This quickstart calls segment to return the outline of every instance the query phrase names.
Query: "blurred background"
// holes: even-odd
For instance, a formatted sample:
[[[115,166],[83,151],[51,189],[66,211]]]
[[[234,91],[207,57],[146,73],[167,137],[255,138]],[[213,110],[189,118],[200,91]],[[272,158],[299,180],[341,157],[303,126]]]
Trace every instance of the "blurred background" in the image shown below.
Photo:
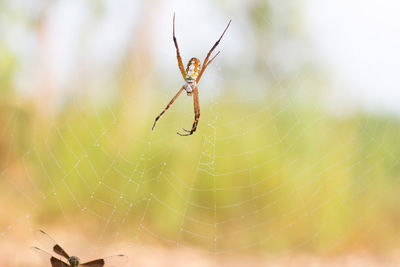
[[[400,138],[400,89],[398,78],[400,68],[399,1],[327,1],[313,0],[291,1],[263,0],[239,1],[208,0],[204,1],[72,0],[45,1],[18,0],[0,2],[0,266],[48,266],[28,249],[33,245],[39,246],[32,233],[36,229],[44,229],[71,254],[80,256],[83,261],[123,252],[131,258],[128,266],[330,266],[398,266],[400,212]],[[184,83],[178,68],[172,37],[172,15],[176,12],[176,34],[185,66],[191,57],[204,58],[231,18],[232,23],[217,49],[222,52],[207,69],[199,85],[201,115],[197,132],[190,137],[180,137],[175,132],[191,127],[194,115],[192,98],[183,93],[159,121],[155,130],[150,131],[155,118]]]

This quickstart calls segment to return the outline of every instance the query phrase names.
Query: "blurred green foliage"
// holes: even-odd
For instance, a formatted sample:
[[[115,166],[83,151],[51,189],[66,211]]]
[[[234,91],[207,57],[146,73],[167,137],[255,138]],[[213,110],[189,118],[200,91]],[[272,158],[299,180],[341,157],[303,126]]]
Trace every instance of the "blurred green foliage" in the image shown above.
[[[339,119],[330,117],[317,108],[294,103],[287,105],[267,99],[251,103],[247,101],[235,103],[221,99],[220,103],[204,105],[198,133],[188,138],[179,137],[175,132],[181,126],[190,124],[191,116],[186,115],[188,106],[184,103],[177,104],[160,122],[155,131],[150,132],[154,115],[130,108],[129,114],[122,103],[115,104],[111,109],[72,107],[49,122],[38,119],[30,109],[27,119],[13,119],[14,126],[3,127],[3,154],[7,149],[7,142],[11,142],[14,164],[25,170],[18,179],[30,183],[25,192],[37,207],[35,213],[39,223],[59,222],[60,217],[69,222],[90,217],[91,227],[112,229],[131,234],[139,233],[144,239],[156,237],[198,246],[206,250],[226,251],[247,247],[279,251],[289,249],[306,241],[303,248],[322,249],[338,242],[342,247],[374,240],[382,242],[396,232],[378,233],[367,229],[379,219],[380,223],[394,226],[399,222],[386,203],[387,196],[396,197],[400,150],[398,139],[400,124],[393,118],[362,114]],[[34,133],[34,138],[28,134],[17,140],[4,140],[13,137],[13,127],[27,133]],[[140,121],[130,117],[133,111],[142,114]],[[5,118],[14,112],[10,108]]]

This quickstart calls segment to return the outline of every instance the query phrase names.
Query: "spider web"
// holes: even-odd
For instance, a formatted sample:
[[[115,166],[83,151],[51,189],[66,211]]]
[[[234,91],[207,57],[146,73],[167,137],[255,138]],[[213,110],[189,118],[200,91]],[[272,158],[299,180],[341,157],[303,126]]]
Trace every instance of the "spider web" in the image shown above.
[[[398,149],[398,143],[393,143],[390,151],[385,145],[386,136],[391,133],[391,125],[374,125],[368,119],[357,124],[357,134],[350,132],[338,138],[330,134],[330,130],[318,130],[330,120],[316,107],[312,107],[312,115],[299,113],[290,89],[299,87],[298,80],[289,85],[279,87],[279,93],[271,100],[239,99],[211,99],[209,104],[204,105],[199,130],[191,139],[175,136],[175,130],[184,125],[190,125],[191,105],[178,106],[163,119],[155,132],[144,134],[122,122],[125,116],[120,108],[105,108],[101,117],[94,106],[95,121],[79,115],[86,113],[81,110],[76,113],[77,122],[70,118],[61,122],[51,121],[45,135],[39,138],[38,119],[34,121],[32,146],[11,162],[13,147],[21,133],[17,126],[23,118],[15,110],[2,128],[2,136],[9,136],[2,173],[4,192],[11,192],[17,203],[22,204],[24,213],[15,221],[3,226],[2,239],[9,240],[7,235],[16,225],[29,232],[40,224],[40,217],[53,217],[61,228],[76,229],[76,221],[85,218],[96,225],[99,234],[95,242],[99,247],[110,234],[117,240],[127,240],[130,247],[157,242],[212,255],[228,254],[239,251],[257,249],[287,253],[295,252],[320,243],[340,247],[354,229],[360,227],[369,231],[375,231],[375,215],[390,189],[382,189],[374,174],[389,175],[398,167],[398,159],[394,155]],[[330,242],[324,241],[327,229],[339,219],[347,223],[350,218],[351,224],[333,234]],[[13,171],[16,165],[24,168],[16,181]],[[391,163],[381,172],[377,172],[387,157]],[[353,206],[362,202],[365,208],[353,213]],[[320,216],[321,221],[311,228],[306,226]],[[373,246],[373,241],[359,240],[353,246],[367,242],[368,246]],[[129,104],[121,98],[122,105],[129,111]],[[329,147],[321,146],[328,137],[330,141]],[[354,173],[344,179],[342,172]],[[290,235],[289,244],[280,243]],[[234,115],[225,113],[226,109],[234,111]],[[186,116],[186,120],[178,119],[182,114]],[[366,139],[360,143],[359,135]]]
[[[342,248],[374,247],[379,234],[381,225],[389,222],[381,208],[386,206],[398,183],[399,143],[395,135],[400,126],[392,121],[368,116],[341,120],[333,118],[316,103],[305,105],[301,95],[293,92],[304,90],[306,77],[297,76],[287,82],[271,70],[269,90],[254,87],[255,94],[226,96],[228,89],[222,86],[224,78],[200,85],[201,116],[198,131],[191,137],[183,138],[176,135],[177,130],[192,123],[193,115],[192,98],[181,97],[159,122],[155,131],[150,132],[154,117],[175,92],[157,88],[154,94],[164,95],[163,99],[146,108],[143,100],[154,96],[142,93],[146,88],[126,93],[118,91],[114,99],[98,106],[90,101],[82,101],[80,96],[74,96],[71,107],[63,114],[49,118],[37,109],[29,122],[24,103],[11,103],[5,110],[0,135],[2,151],[1,170],[3,199],[14,204],[15,216],[7,217],[8,210],[3,210],[0,239],[9,243],[19,233],[28,234],[36,228],[62,229],[69,233],[79,230],[94,238],[92,242],[99,250],[111,242],[124,242],[123,248],[132,256],[139,246],[161,258],[164,257],[146,245],[155,244],[193,251],[209,256],[229,255],[239,252],[263,251],[289,254],[319,248],[322,254],[328,254]],[[210,93],[204,100],[201,91],[208,86],[218,89],[219,95]],[[132,84],[135,70],[128,67],[125,79]],[[221,72],[217,63],[206,72]],[[90,256],[99,254],[95,250]],[[143,115],[145,109],[150,115]]]

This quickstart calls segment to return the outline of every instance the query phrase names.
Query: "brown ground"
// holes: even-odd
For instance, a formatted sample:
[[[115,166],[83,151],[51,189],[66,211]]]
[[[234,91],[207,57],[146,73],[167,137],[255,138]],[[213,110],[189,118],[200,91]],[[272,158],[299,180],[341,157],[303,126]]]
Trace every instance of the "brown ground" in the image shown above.
[[[293,254],[288,253],[283,255],[249,254],[232,254],[221,257],[215,257],[212,253],[208,254],[195,250],[175,246],[171,248],[160,245],[141,245],[142,241],[137,239],[138,243],[117,243],[107,244],[104,248],[93,246],[88,239],[96,237],[88,233],[72,235],[58,228],[47,228],[46,231],[54,238],[70,253],[78,253],[83,261],[91,260],[105,255],[124,254],[129,257],[129,263],[124,267],[138,267],[142,266],[155,267],[173,266],[174,267],[209,267],[213,266],[232,267],[247,266],[245,267],[260,266],[266,267],[289,266],[300,266],[315,267],[319,266],[330,267],[348,266],[349,267],[363,267],[382,266],[389,267],[400,266],[400,252],[387,253],[385,256],[362,252],[353,252],[346,254],[331,256],[326,256],[307,254],[301,254],[297,253]],[[0,233],[0,267],[22,266],[37,267],[51,267],[42,263],[40,259],[30,249],[31,246],[39,246],[32,233],[23,224],[15,225],[4,233]]]
[[[206,255],[186,249],[143,246],[132,248],[126,248],[118,251],[126,254],[129,258],[129,263],[124,266],[137,267],[141,266],[158,267],[164,266],[185,267],[189,266],[198,267],[218,266],[235,267],[244,266],[248,267],[255,266],[261,266],[265,267],[272,266],[301,266],[314,267],[321,266],[328,267],[338,266],[358,267],[386,266],[388,267],[400,266],[400,258],[393,256],[381,257],[383,256],[375,256],[362,253],[331,257],[320,257],[313,255],[308,255],[304,254],[300,255],[274,256],[241,256],[237,255],[223,258],[217,258],[211,255]],[[18,266],[47,267],[26,246],[22,249],[2,242],[0,256],[0,266],[5,267]],[[104,255],[110,255],[110,253],[104,252]],[[103,250],[99,249],[96,254]],[[81,257],[85,260],[87,257]]]

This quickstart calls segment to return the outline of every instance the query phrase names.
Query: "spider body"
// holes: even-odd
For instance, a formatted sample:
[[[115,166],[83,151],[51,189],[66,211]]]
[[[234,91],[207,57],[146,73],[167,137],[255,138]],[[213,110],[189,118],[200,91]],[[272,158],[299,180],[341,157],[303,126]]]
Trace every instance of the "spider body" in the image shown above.
[[[204,61],[202,67],[199,59],[193,57],[189,61],[185,70],[183,65],[182,60],[175,35],[175,13],[173,19],[173,40],[176,48],[178,65],[180,71],[185,82],[185,83],[160,114],[156,118],[153,125],[152,129],[154,130],[155,125],[159,119],[168,109],[174,102],[182,92],[184,89],[189,97],[190,96],[193,95],[194,105],[194,111],[195,115],[194,122],[190,131],[185,129],[183,129],[187,134],[176,133],[182,136],[186,136],[191,135],[196,131],[200,115],[200,108],[198,94],[198,84],[202,75],[207,67],[216,57],[220,52],[217,52],[217,54],[209,60],[210,57],[213,51],[218,45],[230,25],[231,19],[220,37],[208,53]]]
[[[184,85],[183,86],[183,87],[185,90],[188,96],[191,96],[193,92],[193,90],[196,88],[197,84],[196,86],[196,82],[195,80],[193,81],[186,81]]]
[[[188,82],[191,82],[196,80],[199,74],[201,64],[199,59],[195,58],[191,58],[188,63],[187,65],[186,72],[185,80]]]
[[[188,63],[187,66],[186,71],[184,88],[187,93],[188,97],[192,95],[193,91],[197,85],[196,80],[199,74],[201,64],[199,59],[195,58],[191,58]]]

